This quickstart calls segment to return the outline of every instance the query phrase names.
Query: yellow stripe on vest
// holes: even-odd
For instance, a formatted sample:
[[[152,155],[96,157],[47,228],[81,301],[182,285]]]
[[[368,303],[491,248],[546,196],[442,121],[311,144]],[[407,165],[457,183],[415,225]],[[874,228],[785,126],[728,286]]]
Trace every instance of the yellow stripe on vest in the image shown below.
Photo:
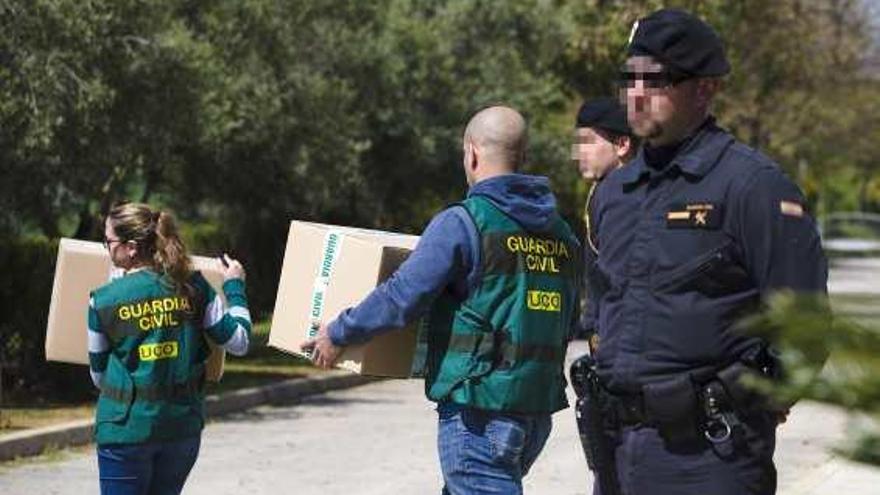
[[[138,348],[140,360],[145,361],[153,361],[161,359],[175,358],[178,357],[178,342],[174,341],[168,341],[152,344],[143,344]]]

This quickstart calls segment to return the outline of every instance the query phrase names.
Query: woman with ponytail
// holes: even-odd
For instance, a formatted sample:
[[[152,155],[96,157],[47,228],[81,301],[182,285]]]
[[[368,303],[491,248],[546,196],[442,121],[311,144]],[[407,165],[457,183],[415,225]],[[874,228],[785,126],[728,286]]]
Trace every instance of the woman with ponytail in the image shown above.
[[[127,203],[113,207],[106,218],[104,242],[113,263],[124,275],[95,290],[90,297],[88,344],[92,379],[100,391],[96,412],[95,436],[102,495],[133,494],[179,494],[198,454],[204,421],[203,408],[205,365],[209,352],[208,339],[235,355],[244,355],[248,349],[251,324],[244,287],[245,271],[239,262],[225,255],[218,263],[224,274],[223,290],[229,305],[228,310],[200,272],[192,270],[191,262],[171,215],[142,204]]]

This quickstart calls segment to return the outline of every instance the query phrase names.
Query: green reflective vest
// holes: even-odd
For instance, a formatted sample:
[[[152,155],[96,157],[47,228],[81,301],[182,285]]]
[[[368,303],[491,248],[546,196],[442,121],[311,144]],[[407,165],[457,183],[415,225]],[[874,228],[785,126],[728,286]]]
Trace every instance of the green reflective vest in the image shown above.
[[[440,296],[433,306],[428,323],[428,355],[426,365],[426,393],[430,400],[452,402],[480,409],[524,413],[551,413],[567,407],[563,366],[568,339],[579,303],[579,245],[567,224],[558,215],[548,232],[529,232],[485,198],[474,195],[461,204],[472,217],[480,237],[480,281],[463,302],[447,294]]]
[[[90,327],[98,327],[110,340],[110,351],[100,387],[101,391],[96,409],[95,441],[99,444],[122,444],[179,439],[198,435],[203,427],[203,394],[205,375],[205,364],[210,352],[202,326],[207,298],[214,292],[200,273],[195,271],[190,281],[193,290],[191,295],[179,294],[158,274],[150,270],[143,270],[118,279],[92,292],[93,316],[99,321],[90,321]]]

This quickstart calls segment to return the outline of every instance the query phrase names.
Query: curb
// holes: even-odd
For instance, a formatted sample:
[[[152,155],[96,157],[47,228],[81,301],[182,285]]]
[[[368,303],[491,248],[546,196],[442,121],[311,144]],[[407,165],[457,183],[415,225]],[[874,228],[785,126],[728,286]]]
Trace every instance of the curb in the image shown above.
[[[212,395],[205,398],[205,418],[212,418],[266,404],[274,404],[294,401],[304,397],[328,391],[358,386],[380,379],[338,371],[334,371],[315,377],[295,378],[263,386],[237,390],[218,395]],[[46,427],[26,430],[0,437],[0,462],[11,460],[20,457],[39,455],[48,448],[60,448],[86,444],[92,442],[94,420],[84,419]]]

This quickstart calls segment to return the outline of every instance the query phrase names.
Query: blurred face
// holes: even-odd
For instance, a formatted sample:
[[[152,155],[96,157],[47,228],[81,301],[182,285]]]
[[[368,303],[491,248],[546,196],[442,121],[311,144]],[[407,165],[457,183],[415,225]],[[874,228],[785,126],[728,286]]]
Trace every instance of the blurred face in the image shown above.
[[[685,75],[669,71],[652,57],[636,56],[628,58],[621,72],[621,82],[620,95],[622,103],[626,106],[628,121],[635,135],[644,138],[654,145],[659,145],[673,143],[686,136],[695,114],[699,111],[699,103],[695,93],[698,82],[694,79],[687,79]]]
[[[617,146],[602,134],[589,127],[581,127],[575,129],[574,143],[572,149],[572,158],[576,163],[581,176],[587,180],[594,180],[601,179],[620,164]]]

